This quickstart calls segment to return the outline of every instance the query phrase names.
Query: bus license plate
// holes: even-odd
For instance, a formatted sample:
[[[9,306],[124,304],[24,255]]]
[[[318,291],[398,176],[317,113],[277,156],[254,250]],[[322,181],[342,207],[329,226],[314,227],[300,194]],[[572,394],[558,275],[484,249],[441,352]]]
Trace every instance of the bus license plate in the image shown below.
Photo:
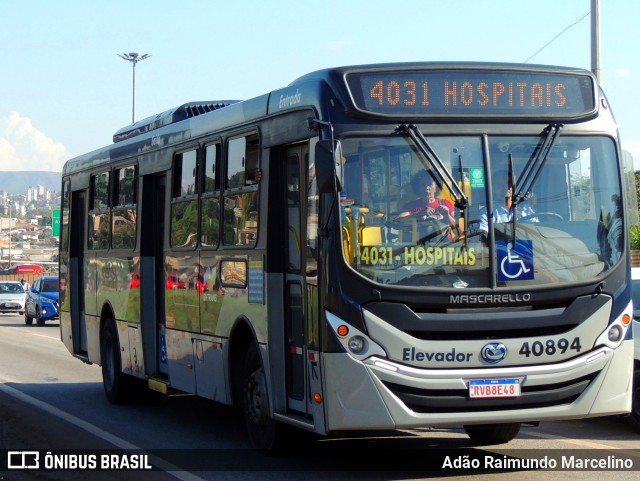
[[[497,380],[470,380],[469,389],[470,398],[496,398],[519,397],[521,394],[521,388],[519,380],[515,379],[501,379]]]

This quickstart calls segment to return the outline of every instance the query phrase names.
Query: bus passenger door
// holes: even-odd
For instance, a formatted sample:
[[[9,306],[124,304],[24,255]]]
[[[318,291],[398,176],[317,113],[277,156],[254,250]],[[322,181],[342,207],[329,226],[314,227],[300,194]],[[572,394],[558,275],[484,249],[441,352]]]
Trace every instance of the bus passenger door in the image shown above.
[[[304,213],[307,200],[307,170],[309,147],[306,143],[287,147],[283,153],[284,159],[285,221],[283,226],[286,231],[284,235],[285,241],[284,268],[285,354],[287,405],[288,410],[304,413],[311,413],[307,364],[309,338],[313,336],[308,327],[308,300],[310,296],[307,262],[307,218]]]
[[[163,377],[168,373],[168,369],[164,337],[165,333],[164,297],[165,293],[164,264],[164,243],[166,175],[148,175],[143,177],[142,190],[142,196],[141,245],[140,250],[141,260],[140,273],[141,317],[145,373],[152,377]]]
[[[71,206],[72,204],[69,232],[70,252],[69,265],[70,273],[69,277],[70,285],[69,293],[73,339],[73,350],[74,354],[88,355],[86,322],[84,305],[85,297],[84,252],[84,241],[86,237],[86,191],[72,192]]]

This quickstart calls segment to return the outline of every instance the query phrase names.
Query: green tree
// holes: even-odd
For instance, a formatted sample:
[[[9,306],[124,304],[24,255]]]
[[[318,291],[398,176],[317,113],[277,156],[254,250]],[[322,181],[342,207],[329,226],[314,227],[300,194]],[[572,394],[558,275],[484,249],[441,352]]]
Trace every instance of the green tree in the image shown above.
[[[632,250],[640,250],[640,224],[637,224],[630,227],[630,246]],[[639,205],[638,206],[640,211],[640,171],[635,171],[634,173],[635,179],[636,199]]]

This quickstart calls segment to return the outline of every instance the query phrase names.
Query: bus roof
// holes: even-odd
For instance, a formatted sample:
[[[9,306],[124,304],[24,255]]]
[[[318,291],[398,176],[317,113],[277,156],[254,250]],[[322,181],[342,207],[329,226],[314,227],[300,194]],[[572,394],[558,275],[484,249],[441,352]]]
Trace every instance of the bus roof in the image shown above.
[[[287,86],[248,100],[221,100],[201,102],[189,102],[120,129],[113,136],[114,144],[70,160],[64,166],[63,175],[75,171],[81,171],[99,164],[144,153],[206,134],[256,120],[269,115],[306,107],[315,108],[322,119],[322,92],[329,92],[350,116],[401,119],[405,121],[445,119],[449,121],[462,118],[495,119],[533,120],[535,111],[510,112],[506,109],[463,109],[453,110],[448,107],[426,112],[408,108],[406,102],[398,102],[399,107],[387,105],[379,108],[376,104],[381,98],[363,99],[363,91],[370,88],[379,77],[388,82],[385,86],[398,84],[393,76],[402,81],[436,81],[442,84],[450,78],[459,79],[461,84],[465,77],[475,74],[476,90],[484,82],[482,75],[495,82],[502,78],[506,83],[508,75],[514,75],[515,81],[537,74],[541,79],[560,78],[572,79],[575,90],[583,97],[589,97],[588,102],[566,112],[551,112],[551,116],[566,121],[585,118],[597,112],[597,87],[595,77],[588,70],[566,67],[505,63],[473,62],[407,62],[345,66],[318,70],[299,77]],[[536,122],[549,122],[549,115],[537,113]],[[407,79],[413,73],[415,78]]]

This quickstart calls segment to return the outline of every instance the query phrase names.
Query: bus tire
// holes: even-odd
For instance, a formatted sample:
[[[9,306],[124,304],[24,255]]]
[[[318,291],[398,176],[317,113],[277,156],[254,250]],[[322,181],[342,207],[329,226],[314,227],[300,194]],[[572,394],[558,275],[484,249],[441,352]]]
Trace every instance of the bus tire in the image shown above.
[[[130,402],[133,398],[134,392],[129,377],[121,370],[120,347],[115,322],[111,319],[106,319],[103,327],[100,341],[101,353],[101,363],[104,393],[111,404],[124,404]]]
[[[255,448],[270,454],[276,454],[282,446],[283,432],[284,426],[272,418],[270,408],[266,376],[258,346],[254,341],[250,346],[245,359],[241,380],[242,392],[242,410],[248,434],[252,444]]]
[[[629,417],[629,421],[632,427],[638,432],[640,432],[640,367],[634,371],[632,391],[632,407],[631,412]]]
[[[471,425],[462,426],[475,445],[490,445],[507,443],[516,437],[520,429],[520,423],[505,423],[503,424]]]

